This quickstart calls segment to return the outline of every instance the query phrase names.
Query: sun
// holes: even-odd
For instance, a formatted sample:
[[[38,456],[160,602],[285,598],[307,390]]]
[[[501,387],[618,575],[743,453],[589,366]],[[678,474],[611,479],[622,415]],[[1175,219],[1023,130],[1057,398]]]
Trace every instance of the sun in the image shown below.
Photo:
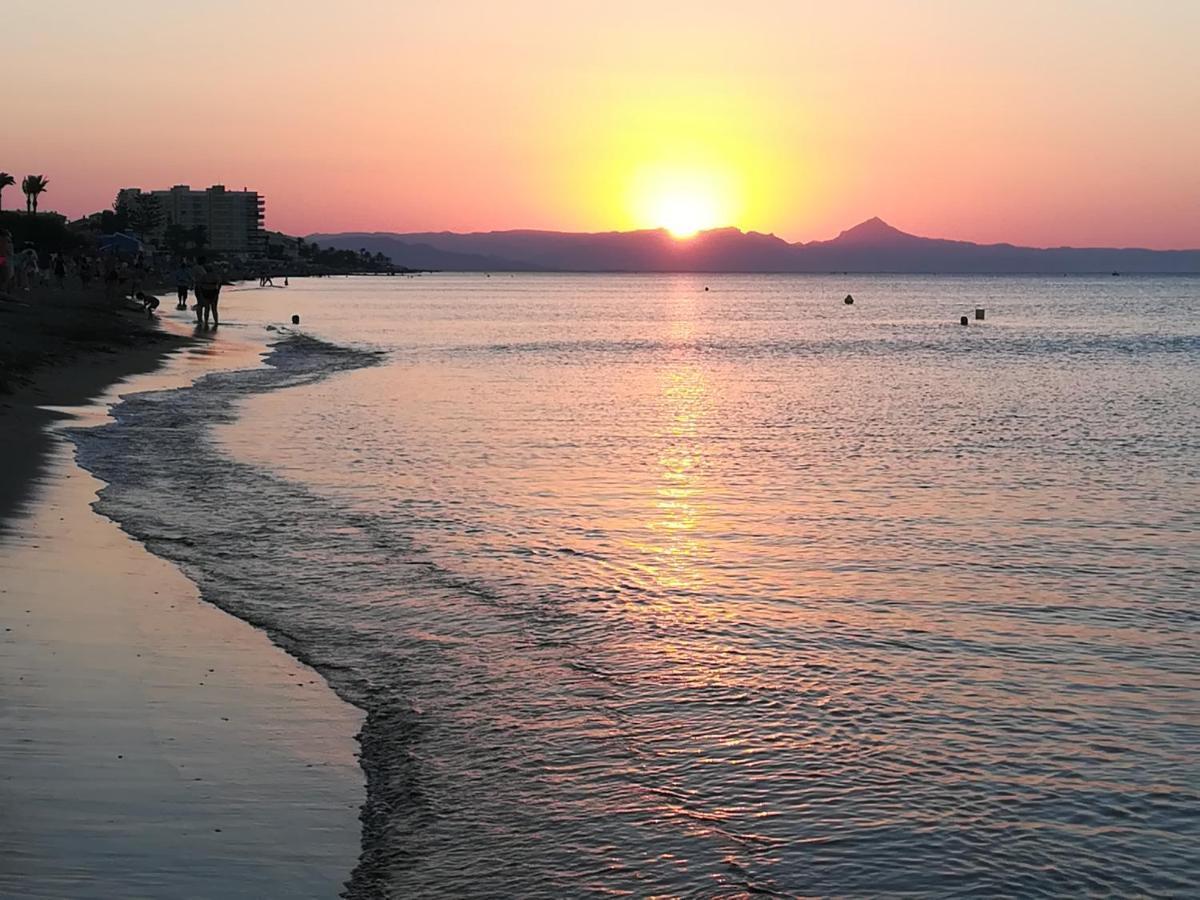
[[[720,79],[696,81],[690,77],[666,78],[649,89],[643,77],[617,73],[596,83],[597,93],[586,106],[587,114],[578,120],[581,98],[574,96],[564,108],[564,130],[576,150],[565,152],[561,179],[576,218],[592,227],[620,230],[663,230],[683,244],[699,232],[717,229],[760,229],[795,217],[798,203],[807,208],[814,200],[809,183],[815,174],[814,159],[795,150],[799,125],[784,124],[774,101],[759,91],[743,90]]]
[[[732,212],[728,188],[721,177],[712,171],[698,168],[665,164],[643,169],[634,180],[632,195],[635,219],[641,227],[666,229],[676,240],[689,238],[701,231],[731,224]]]
[[[674,189],[663,191],[653,202],[651,217],[657,227],[665,228],[674,237],[680,239],[692,237],[700,231],[716,227],[720,224],[720,214],[715,198],[699,191]]]

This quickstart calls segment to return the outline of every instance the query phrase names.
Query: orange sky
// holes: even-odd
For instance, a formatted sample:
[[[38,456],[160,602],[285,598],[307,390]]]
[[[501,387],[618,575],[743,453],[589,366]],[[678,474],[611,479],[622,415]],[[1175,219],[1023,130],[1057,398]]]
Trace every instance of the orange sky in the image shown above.
[[[0,170],[49,176],[42,207],[74,215],[110,205],[117,187],[223,184],[257,189],[267,196],[268,227],[290,231],[483,229],[521,227],[592,230],[683,224],[731,224],[799,240],[825,238],[873,214],[916,234],[1041,245],[1200,247],[1200,3],[1193,0],[990,0],[695,3],[653,0],[400,3],[366,0],[350,3],[211,0],[194,4],[141,0],[112,4],[63,0],[7,0],[2,15],[6,80]],[[22,205],[18,190],[3,193],[6,208]]]

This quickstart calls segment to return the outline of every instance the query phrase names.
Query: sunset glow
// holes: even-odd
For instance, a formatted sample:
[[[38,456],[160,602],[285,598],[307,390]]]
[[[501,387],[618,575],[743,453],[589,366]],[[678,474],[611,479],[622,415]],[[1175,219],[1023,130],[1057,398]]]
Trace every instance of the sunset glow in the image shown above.
[[[825,238],[874,215],[915,234],[1041,245],[1186,247],[1200,234],[1200,130],[1184,111],[1200,108],[1200,71],[1191,45],[1200,30],[1200,4],[1097,5],[1079,0],[1043,4],[984,1],[969,4],[857,2],[857,12],[765,0],[753,9],[615,0],[601,7],[543,2],[403,5],[367,0],[332,16],[317,2],[185,5],[133,0],[118,7],[18,0],[6,7],[7,66],[26,80],[8,100],[3,170],[45,173],[52,183],[42,206],[74,215],[109,207],[119,187],[224,184],[265,194],[268,227],[290,231],[547,229],[593,231],[664,227],[677,236],[720,225],[773,233],[793,241]],[[130,41],[149,84],[134,102],[126,102]],[[181,62],[181,47],[205,47],[203,69]]]
[[[0,884],[8,897],[688,897],[1197,896],[1197,629],[1200,462],[1200,0],[604,0],[353,0],[4,0],[0,160],[0,574]]]

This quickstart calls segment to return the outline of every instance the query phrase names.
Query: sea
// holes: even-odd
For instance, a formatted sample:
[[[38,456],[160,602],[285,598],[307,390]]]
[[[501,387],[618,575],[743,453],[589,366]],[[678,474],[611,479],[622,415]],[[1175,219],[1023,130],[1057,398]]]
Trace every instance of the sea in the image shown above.
[[[226,288],[219,331],[204,333],[208,367],[187,387],[126,395],[107,425],[74,431],[79,461],[106,482],[96,508],[194,579],[208,601],[264,629],[367,713],[360,743],[367,782],[360,863],[347,877],[346,897],[1016,897],[1200,895],[1200,279],[1181,277],[982,277],[479,274],[293,279],[288,286]]]

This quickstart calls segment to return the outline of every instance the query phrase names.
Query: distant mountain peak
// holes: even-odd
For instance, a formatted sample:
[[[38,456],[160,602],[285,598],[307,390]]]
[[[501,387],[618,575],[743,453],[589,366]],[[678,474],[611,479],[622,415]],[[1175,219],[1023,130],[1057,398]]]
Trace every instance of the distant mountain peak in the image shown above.
[[[841,232],[834,240],[839,243],[854,244],[869,244],[892,243],[898,240],[910,240],[914,237],[895,228],[878,217],[873,217]]]

